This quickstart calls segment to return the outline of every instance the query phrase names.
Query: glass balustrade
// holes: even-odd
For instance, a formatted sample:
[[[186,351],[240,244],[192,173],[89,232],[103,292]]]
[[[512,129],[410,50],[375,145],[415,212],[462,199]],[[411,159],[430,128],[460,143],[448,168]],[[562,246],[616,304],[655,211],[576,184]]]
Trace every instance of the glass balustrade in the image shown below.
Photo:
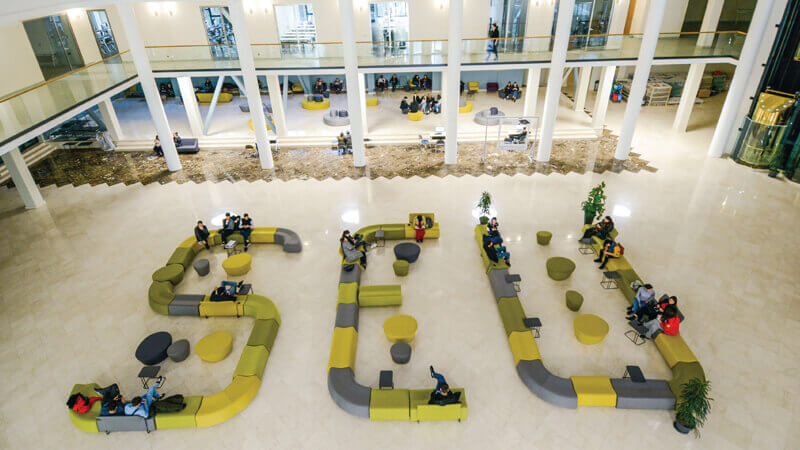
[[[282,68],[286,69],[297,68],[344,68],[342,43],[338,42],[321,43],[310,42],[306,43],[252,44],[254,61],[257,69],[267,69]]]
[[[0,143],[4,143],[21,133],[64,112],[69,109],[125,81],[137,73],[128,53],[124,53],[62,75],[47,81],[33,85],[25,89],[0,98]]]
[[[173,46],[154,46],[145,48],[151,64],[152,70],[156,72],[165,71],[199,70],[227,70],[240,68],[237,51],[235,45],[177,45]]]
[[[408,66],[412,65],[429,66],[443,66],[447,64],[447,40],[433,40],[419,41],[409,40],[402,41],[356,42],[356,50],[359,67],[390,66]]]
[[[338,42],[331,43],[299,43],[255,44],[251,45],[256,69],[328,68],[343,67],[342,44]],[[235,45],[178,45],[170,46],[147,47],[147,51],[154,71],[209,70],[228,70],[240,68],[237,49]]]

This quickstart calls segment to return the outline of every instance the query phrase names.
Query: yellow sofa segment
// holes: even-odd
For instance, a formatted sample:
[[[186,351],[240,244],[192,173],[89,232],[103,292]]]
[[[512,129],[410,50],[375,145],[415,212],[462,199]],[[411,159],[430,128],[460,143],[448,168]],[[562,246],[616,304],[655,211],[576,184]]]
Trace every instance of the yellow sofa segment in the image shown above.
[[[306,98],[301,101],[301,105],[303,109],[310,110],[322,110],[326,109],[330,107],[330,99],[326,98],[319,102],[314,101],[310,101]]]
[[[358,283],[353,282],[351,283],[340,283],[338,292],[337,303],[356,303],[358,294]]]
[[[409,112],[407,115],[410,121],[421,121],[423,117],[424,113],[422,111],[419,111],[415,112]]]
[[[527,361],[540,360],[541,356],[539,352],[538,347],[531,331],[527,331],[523,332],[519,331],[512,331],[508,338],[514,360],[515,368],[520,360]]]
[[[257,393],[261,383],[260,379],[255,376],[243,377],[245,376],[236,376],[228,387],[224,390],[216,394],[203,397],[202,401],[195,417],[197,427],[206,427],[215,425],[225,421],[237,414],[242,410],[250,403]]]
[[[655,337],[655,343],[659,351],[662,355],[670,368],[674,367],[677,363],[682,362],[687,363],[698,362],[696,357],[680,335],[671,336],[661,333]]]
[[[375,421],[409,420],[409,389],[388,389],[384,390],[376,389],[372,389],[370,395],[369,419]]]
[[[275,227],[263,227],[261,228],[254,228],[251,234],[250,239],[251,243],[274,243],[274,239],[277,228]]]
[[[577,406],[599,406],[616,407],[617,395],[612,386],[609,377],[601,376],[570,376],[577,398]]]
[[[435,421],[466,420],[468,409],[464,389],[451,389],[455,392],[461,392],[460,403],[441,406],[443,405],[430,405],[428,403],[432,389],[427,389],[423,390],[409,390],[410,401],[409,410],[409,419],[413,421]]]
[[[213,93],[197,93],[197,99],[199,103],[204,104],[211,103],[213,97]],[[231,101],[233,96],[231,93],[221,92],[218,97],[217,103],[227,103]]]
[[[354,327],[340,328],[342,327],[335,327],[334,330],[328,369],[333,368],[349,368],[354,369],[358,334]]]
[[[93,404],[89,412],[81,414],[69,409],[70,418],[76,427],[84,431],[94,433],[99,433],[96,419],[100,412],[101,408],[101,402],[98,401]],[[101,387],[95,383],[90,384],[78,384],[74,386],[69,396],[79,393],[88,398],[99,395],[94,390]]]

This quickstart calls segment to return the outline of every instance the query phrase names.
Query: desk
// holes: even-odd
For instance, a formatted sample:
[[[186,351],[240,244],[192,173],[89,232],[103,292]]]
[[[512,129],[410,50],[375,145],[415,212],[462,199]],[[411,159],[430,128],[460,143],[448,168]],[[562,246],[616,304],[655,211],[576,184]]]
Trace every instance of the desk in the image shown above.
[[[234,240],[230,240],[225,243],[224,248],[226,250],[227,254],[229,257],[236,254],[241,253],[241,250],[237,248],[238,244],[238,242]]]
[[[138,375],[142,383],[143,389],[147,390],[149,388],[149,384],[150,380],[157,379],[160,370],[160,366],[144,366],[140,371]]]

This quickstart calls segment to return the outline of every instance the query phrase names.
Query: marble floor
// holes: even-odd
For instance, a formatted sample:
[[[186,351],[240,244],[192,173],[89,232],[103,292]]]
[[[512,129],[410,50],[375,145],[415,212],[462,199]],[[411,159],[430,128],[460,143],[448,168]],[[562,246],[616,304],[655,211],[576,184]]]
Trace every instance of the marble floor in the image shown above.
[[[718,108],[711,102],[696,108],[688,134],[674,134],[670,127],[675,108],[643,108],[633,148],[660,169],[654,173],[431,177],[424,179],[291,181],[44,188],[45,207],[25,212],[15,191],[0,188],[0,332],[0,372],[6,376],[0,390],[0,448],[338,448],[345,449],[404,448],[626,448],[791,449],[800,438],[800,343],[800,250],[795,235],[800,213],[800,185],[776,180],[727,160],[705,157]],[[284,318],[257,397],[241,414],[213,428],[91,435],[74,428],[63,404],[73,383],[118,383],[131,396],[140,392],[134,348],[149,333],[162,329],[195,342],[207,333],[225,329],[235,334],[234,351],[226,360],[215,364],[202,363],[193,353],[184,363],[164,363],[167,393],[210,394],[227,384],[250,329],[250,319],[200,319],[159,316],[149,309],[146,297],[151,273],[161,266],[198,218],[208,221],[227,210],[251,213],[257,225],[277,225],[296,230],[304,242],[303,253],[289,256],[276,247],[253,247],[254,269],[244,278],[276,303]],[[541,318],[544,326],[538,343],[546,366],[557,375],[622,375],[625,364],[638,364],[649,378],[668,378],[669,370],[652,343],[637,348],[625,338],[624,301],[620,293],[599,288],[601,276],[588,256],[580,256],[575,240],[582,216],[578,206],[590,187],[602,181],[607,182],[608,212],[616,221],[628,259],[657,291],[677,295],[687,319],[680,330],[712,380],[713,412],[699,440],[673,432],[670,412],[583,407],[576,410],[559,409],[536,398],[519,380],[473,237],[473,207],[483,189],[490,191],[518,273],[523,277],[521,299],[527,313]],[[373,251],[364,284],[403,283],[404,306],[366,311],[361,315],[356,378],[375,387],[380,369],[394,369],[396,387],[433,387],[426,368],[432,363],[452,385],[466,387],[470,418],[462,423],[374,423],[345,414],[329,398],[325,375],[334,319],[338,276],[337,237],[343,228],[355,229],[367,224],[404,221],[409,211],[435,211],[443,233],[440,240],[426,242],[408,278],[397,281],[391,272],[391,248]],[[584,312],[599,314],[611,325],[605,342],[590,348],[577,343],[570,328],[573,314],[562,305],[565,289],[579,290],[585,297]],[[383,319],[400,312],[414,315],[420,324],[410,364],[393,366],[381,327]],[[222,251],[214,250],[210,278],[188,273],[178,292],[204,292],[220,280]],[[544,260],[555,255],[571,257],[578,267],[569,281],[555,282],[546,277]],[[625,104],[610,106],[608,127],[618,131]],[[537,246],[534,235],[539,229],[555,232],[550,247]]]

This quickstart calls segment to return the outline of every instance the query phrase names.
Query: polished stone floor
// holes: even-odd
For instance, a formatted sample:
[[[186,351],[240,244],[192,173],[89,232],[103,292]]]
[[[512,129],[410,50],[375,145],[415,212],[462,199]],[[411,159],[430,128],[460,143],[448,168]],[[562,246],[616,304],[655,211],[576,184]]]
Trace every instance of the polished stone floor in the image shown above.
[[[633,148],[660,170],[650,173],[438,177],[383,180],[291,181],[44,188],[46,207],[24,212],[15,191],[0,189],[0,341],[0,373],[5,375],[0,392],[0,448],[343,448],[628,448],[791,449],[800,438],[800,359],[800,282],[796,276],[800,261],[796,233],[800,210],[800,187],[722,159],[707,159],[706,151],[718,109],[699,104],[687,134],[675,135],[670,128],[674,108],[644,108]],[[128,396],[140,392],[134,348],[149,333],[162,329],[195,342],[210,331],[227,330],[235,334],[233,354],[218,364],[203,363],[193,354],[183,363],[164,363],[167,393],[213,394],[227,384],[250,329],[250,319],[169,318],[150,311],[146,298],[151,273],[162,265],[198,219],[209,221],[228,210],[251,213],[257,225],[278,225],[298,231],[304,243],[303,254],[288,256],[275,247],[253,247],[253,270],[244,278],[277,303],[284,318],[257,397],[241,414],[213,428],[92,436],[74,428],[63,404],[73,383],[118,383]],[[678,295],[687,318],[680,331],[702,363],[713,385],[714,409],[699,441],[673,432],[669,411],[625,411],[606,408],[558,409],[536,398],[519,380],[473,237],[473,207],[483,189],[490,191],[517,271],[523,277],[521,299],[528,314],[540,317],[545,325],[538,343],[545,363],[556,375],[622,375],[625,364],[638,364],[649,378],[666,378],[670,372],[652,343],[637,348],[625,338],[624,301],[620,293],[599,287],[601,277],[588,256],[579,255],[575,239],[581,221],[580,202],[593,184],[607,182],[608,212],[616,220],[629,261],[658,291]],[[433,387],[426,368],[432,363],[453,385],[466,387],[470,418],[462,423],[373,423],[347,415],[330,401],[325,376],[334,318],[338,276],[337,237],[343,228],[355,229],[366,224],[404,221],[409,211],[435,211],[442,230],[441,240],[423,243],[422,255],[407,279],[396,280],[391,271],[391,248],[375,250],[363,282],[371,284],[403,283],[404,306],[366,311],[361,316],[356,378],[375,387],[380,369],[394,369],[396,387]],[[563,306],[566,289],[578,289],[586,298],[583,312],[601,315],[611,327],[605,342],[588,348],[577,342],[571,330],[573,314]],[[392,365],[381,324],[395,313],[413,314],[420,324],[408,366]],[[179,292],[204,292],[221,279],[222,251],[214,250],[210,277],[188,273]],[[578,269],[568,281],[555,282],[546,277],[544,260],[553,255],[575,259]],[[608,123],[613,131],[620,125],[624,104],[611,106]],[[536,245],[535,232],[550,229],[555,235],[549,248]]]

